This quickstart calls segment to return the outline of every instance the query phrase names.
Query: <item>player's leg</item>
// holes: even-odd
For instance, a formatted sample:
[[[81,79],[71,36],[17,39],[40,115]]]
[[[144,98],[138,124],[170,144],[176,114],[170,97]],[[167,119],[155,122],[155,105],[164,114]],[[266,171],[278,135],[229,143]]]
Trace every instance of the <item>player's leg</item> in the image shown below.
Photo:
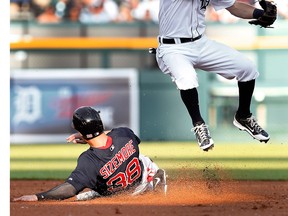
[[[193,126],[193,130],[196,136],[197,141],[201,149],[206,151],[213,147],[214,143],[211,137],[207,126],[201,115],[199,106],[198,91],[197,93],[198,82],[197,75],[193,66],[191,59],[197,59],[199,55],[192,56],[188,56],[183,54],[179,54],[179,52],[183,51],[183,53],[189,53],[190,50],[187,51],[183,45],[172,45],[177,47],[177,54],[169,52],[172,50],[170,50],[166,53],[162,49],[160,54],[157,55],[158,64],[163,73],[170,75],[172,80],[180,91],[181,98],[187,109],[192,121]]]
[[[258,140],[267,142],[270,138],[267,132],[263,129],[261,127],[253,116],[250,110],[251,102],[255,86],[255,80],[259,74],[253,62],[248,59],[241,53],[225,45],[212,41],[208,40],[204,47],[205,51],[203,56],[201,56],[201,61],[196,65],[201,69],[215,73],[216,73],[228,79],[236,78],[238,82],[239,98],[239,106],[234,118],[233,124],[241,130],[245,130],[254,138]]]
[[[180,90],[181,97],[191,117],[193,126],[195,126],[191,129],[194,131],[196,138],[201,149],[205,151],[207,151],[214,146],[214,142],[211,136],[207,126],[201,115],[199,105],[198,93],[196,88],[192,88],[194,89]]]
[[[250,107],[251,101],[253,94],[255,86],[255,79],[253,79],[251,80],[246,82],[242,82],[238,81],[239,99],[239,104],[238,109],[236,113],[237,118],[246,118],[251,116]]]
[[[260,127],[256,120],[252,115],[249,108],[251,103],[251,100],[255,84],[255,80],[250,80],[252,81],[242,82],[238,81],[239,97],[239,107],[234,117],[234,119],[233,124],[241,130],[245,130],[246,131],[254,138],[262,142],[262,141],[267,142],[270,138],[267,132]]]
[[[255,118],[250,111],[251,98],[252,98],[253,93],[255,85],[255,80],[256,79],[245,82],[238,81],[239,97],[239,106],[237,111],[234,117],[233,123],[235,126],[241,130],[247,131],[252,137],[260,141],[268,142],[270,138],[269,134],[258,124]]]
[[[205,122],[202,117],[200,112],[199,101],[198,93],[197,88],[191,88],[193,89],[181,90],[180,91],[181,98],[187,109],[189,114],[191,117],[193,126],[199,125],[204,123],[205,125]]]

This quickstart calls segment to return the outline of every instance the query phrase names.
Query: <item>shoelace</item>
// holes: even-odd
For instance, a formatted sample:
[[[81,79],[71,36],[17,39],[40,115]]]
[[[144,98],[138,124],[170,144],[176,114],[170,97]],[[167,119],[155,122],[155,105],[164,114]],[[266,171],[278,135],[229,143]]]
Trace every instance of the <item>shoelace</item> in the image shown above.
[[[207,139],[209,139],[208,128],[209,127],[203,124],[202,124],[198,126],[196,126],[193,128],[194,132],[199,138],[200,143],[203,143],[201,142]]]
[[[257,123],[256,119],[252,116],[249,118],[247,118],[247,121],[251,128],[252,128],[256,131],[254,132],[260,133],[262,130],[263,132],[263,130],[259,124]]]

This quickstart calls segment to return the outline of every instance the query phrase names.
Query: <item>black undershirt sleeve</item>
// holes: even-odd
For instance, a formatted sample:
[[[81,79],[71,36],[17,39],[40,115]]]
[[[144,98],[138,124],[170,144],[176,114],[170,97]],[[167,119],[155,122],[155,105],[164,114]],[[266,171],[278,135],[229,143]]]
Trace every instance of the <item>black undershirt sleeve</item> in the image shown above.
[[[39,193],[36,194],[37,197],[39,201],[42,200],[61,200],[69,198],[76,195],[77,193],[77,192],[74,186],[67,182],[64,183],[59,185],[45,192]]]

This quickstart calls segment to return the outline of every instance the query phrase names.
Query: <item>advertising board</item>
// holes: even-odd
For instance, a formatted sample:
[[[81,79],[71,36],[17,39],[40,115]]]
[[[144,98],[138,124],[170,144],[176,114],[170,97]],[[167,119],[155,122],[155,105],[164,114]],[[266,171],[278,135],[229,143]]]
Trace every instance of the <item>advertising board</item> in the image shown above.
[[[114,127],[125,126],[132,128],[135,133],[139,133],[139,126],[138,83],[137,70],[133,69],[26,69],[11,71],[10,86],[10,132],[11,143],[57,143],[65,142],[65,138],[71,133],[77,132],[71,126],[71,118],[75,109],[81,106],[91,106],[99,110],[106,130],[108,130]]]

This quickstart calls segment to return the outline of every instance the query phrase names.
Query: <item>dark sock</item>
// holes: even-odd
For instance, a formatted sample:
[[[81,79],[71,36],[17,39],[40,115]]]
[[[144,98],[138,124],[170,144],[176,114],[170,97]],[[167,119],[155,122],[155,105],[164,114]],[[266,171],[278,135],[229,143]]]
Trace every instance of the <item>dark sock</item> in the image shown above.
[[[236,113],[236,117],[239,118],[246,118],[251,116],[250,108],[252,96],[254,91],[255,84],[255,80],[250,80],[252,81],[242,82],[238,82],[239,96],[239,105],[238,109]]]
[[[204,123],[205,123],[202,117],[201,117],[199,105],[198,93],[196,88],[192,88],[194,89],[182,90],[180,90],[181,97],[187,109],[192,120],[192,123],[195,127],[196,123],[198,125]]]

